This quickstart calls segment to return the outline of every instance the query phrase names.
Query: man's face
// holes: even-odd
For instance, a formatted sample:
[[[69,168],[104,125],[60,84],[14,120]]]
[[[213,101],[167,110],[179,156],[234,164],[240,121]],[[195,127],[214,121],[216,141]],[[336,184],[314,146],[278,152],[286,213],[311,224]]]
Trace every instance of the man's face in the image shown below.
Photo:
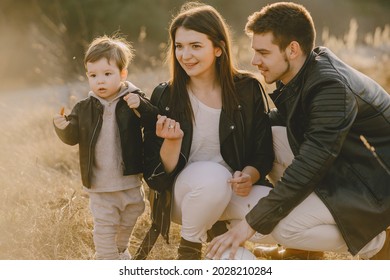
[[[286,50],[281,51],[278,45],[274,44],[273,41],[274,38],[272,32],[267,33],[259,34],[253,34],[252,41],[252,48],[254,51],[254,55],[252,59],[252,64],[260,70],[261,74],[264,78],[266,83],[270,84],[275,82],[279,80],[285,84],[289,82],[293,77],[292,69],[291,68],[290,63],[286,55]]]

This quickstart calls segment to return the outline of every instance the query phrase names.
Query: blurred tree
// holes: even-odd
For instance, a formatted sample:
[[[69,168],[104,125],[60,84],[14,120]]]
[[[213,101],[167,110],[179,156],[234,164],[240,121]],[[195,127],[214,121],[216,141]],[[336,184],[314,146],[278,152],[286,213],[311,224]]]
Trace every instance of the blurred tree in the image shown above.
[[[168,36],[167,31],[172,15],[176,14],[185,0],[18,0],[0,0],[0,29],[4,43],[0,44],[1,63],[0,68],[0,75],[11,81],[18,77],[22,76],[28,81],[48,80],[53,81],[61,81],[84,75],[83,57],[85,49],[90,41],[95,37],[105,34],[109,35],[118,32],[126,36],[128,40],[132,42],[136,50],[136,55],[133,66],[143,69],[148,66],[152,67],[160,63]],[[355,39],[363,41],[365,33],[375,30],[378,25],[382,26],[389,23],[388,16],[390,9],[390,0],[347,0],[343,1],[333,0],[296,0],[295,2],[304,4],[310,11],[315,21],[318,33],[317,43],[320,44],[322,28],[327,27],[330,33],[340,37],[348,32],[351,18],[356,18],[359,27],[358,31],[361,35]],[[243,30],[248,16],[265,5],[277,1],[257,0],[203,0],[219,10],[232,28],[233,38],[239,43],[239,36],[244,36]],[[25,66],[20,70],[20,62]],[[19,63],[15,63],[16,58]]]

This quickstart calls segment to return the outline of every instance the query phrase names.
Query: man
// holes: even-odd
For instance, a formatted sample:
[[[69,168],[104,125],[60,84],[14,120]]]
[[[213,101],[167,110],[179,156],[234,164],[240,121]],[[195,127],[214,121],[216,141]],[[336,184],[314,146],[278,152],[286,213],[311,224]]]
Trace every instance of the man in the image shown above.
[[[365,259],[390,259],[389,231],[390,219],[390,95],[374,81],[343,63],[329,49],[322,47],[314,48],[315,30],[311,16],[303,6],[292,3],[280,2],[268,6],[250,16],[245,30],[252,38],[252,47],[255,52],[252,62],[260,71],[267,83],[277,82],[277,88],[271,96],[276,107],[270,114],[273,123],[274,145],[276,162],[272,173],[279,173],[280,179],[274,177],[274,188],[247,215],[245,220],[211,242],[207,250],[207,257],[218,259],[225,250],[231,247],[230,257],[233,257],[238,247],[256,232],[262,235],[271,235],[278,243],[290,248],[311,251],[349,252]],[[372,146],[370,150],[365,148],[363,141]]]

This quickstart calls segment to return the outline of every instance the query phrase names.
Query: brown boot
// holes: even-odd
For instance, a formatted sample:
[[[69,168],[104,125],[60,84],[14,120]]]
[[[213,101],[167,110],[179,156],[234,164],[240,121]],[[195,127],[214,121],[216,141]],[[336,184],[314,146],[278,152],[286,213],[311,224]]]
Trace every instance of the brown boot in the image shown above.
[[[390,260],[390,229],[389,227],[386,231],[386,237],[385,242],[381,250],[376,254],[372,257],[371,256],[370,260]]]
[[[217,236],[221,235],[229,230],[227,230],[226,222],[224,221],[217,221],[212,227],[211,229],[207,231],[207,242],[209,242]]]
[[[200,260],[201,256],[202,244],[189,241],[183,238],[181,238],[180,243],[178,250],[178,260]]]
[[[276,260],[319,260],[324,258],[324,253],[320,251],[310,251],[294,249],[287,248],[283,250],[283,247],[278,245],[278,246],[267,247],[265,246],[259,246],[255,248],[253,252],[256,257],[269,259]]]

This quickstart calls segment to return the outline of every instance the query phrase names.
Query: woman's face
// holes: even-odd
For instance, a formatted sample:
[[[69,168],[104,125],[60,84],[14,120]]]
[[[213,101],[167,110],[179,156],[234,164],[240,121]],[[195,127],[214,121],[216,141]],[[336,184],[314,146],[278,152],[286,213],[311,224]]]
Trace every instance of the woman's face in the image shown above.
[[[214,47],[212,41],[205,34],[197,32],[193,30],[186,29],[183,27],[179,27],[176,32],[175,37],[175,54],[176,58],[189,77],[191,78],[214,77],[215,75],[215,66],[216,58],[220,56],[222,52],[220,48]]]

